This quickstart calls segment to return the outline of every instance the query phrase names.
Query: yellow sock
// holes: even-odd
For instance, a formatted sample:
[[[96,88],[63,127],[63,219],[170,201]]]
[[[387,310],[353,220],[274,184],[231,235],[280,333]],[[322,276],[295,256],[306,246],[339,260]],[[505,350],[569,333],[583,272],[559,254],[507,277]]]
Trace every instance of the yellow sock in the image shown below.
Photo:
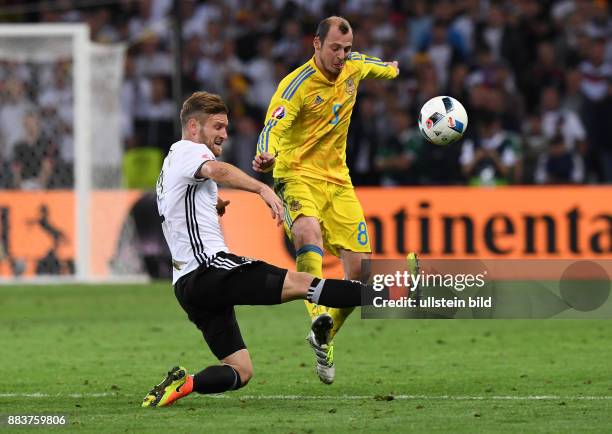
[[[296,262],[298,272],[306,272],[315,276],[315,277],[322,278],[322,267],[323,251],[318,246],[312,245],[304,245],[298,250],[298,254]],[[305,306],[312,320],[313,319],[328,310],[323,306],[311,303],[304,299]]]
[[[348,308],[329,308],[327,312],[333,319],[334,326],[330,334],[330,341],[334,337],[340,328],[348,317],[353,311],[354,307]]]

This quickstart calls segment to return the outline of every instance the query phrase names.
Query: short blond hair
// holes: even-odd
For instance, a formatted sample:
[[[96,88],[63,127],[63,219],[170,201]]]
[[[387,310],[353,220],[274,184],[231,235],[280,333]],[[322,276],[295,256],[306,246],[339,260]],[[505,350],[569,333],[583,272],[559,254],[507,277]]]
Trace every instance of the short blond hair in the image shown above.
[[[229,110],[219,95],[210,93],[203,91],[198,92],[195,92],[184,102],[180,113],[180,117],[182,128],[185,128],[190,118],[196,118],[200,120],[202,116],[205,116],[222,113],[228,114]]]

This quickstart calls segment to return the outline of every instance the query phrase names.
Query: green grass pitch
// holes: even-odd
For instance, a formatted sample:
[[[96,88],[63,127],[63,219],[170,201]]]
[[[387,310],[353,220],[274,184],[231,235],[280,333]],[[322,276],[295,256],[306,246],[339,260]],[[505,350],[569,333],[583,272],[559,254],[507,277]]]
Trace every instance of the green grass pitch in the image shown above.
[[[0,337],[1,347],[0,414],[5,425],[7,415],[67,414],[69,431],[98,432],[234,432],[257,433],[426,432],[603,432],[611,430],[612,398],[612,330],[610,322],[589,320],[490,321],[462,320],[360,320],[358,313],[349,319],[336,340],[337,378],[332,387],[321,384],[313,371],[313,356],[304,339],[309,324],[301,301],[282,306],[238,308],[238,319],[254,362],[255,376],[247,388],[221,396],[189,396],[170,408],[144,409],[139,406],[146,392],[163,377],[166,370],[179,362],[191,372],[215,362],[196,328],[187,319],[175,299],[169,282],[138,286],[28,286],[0,287]]]

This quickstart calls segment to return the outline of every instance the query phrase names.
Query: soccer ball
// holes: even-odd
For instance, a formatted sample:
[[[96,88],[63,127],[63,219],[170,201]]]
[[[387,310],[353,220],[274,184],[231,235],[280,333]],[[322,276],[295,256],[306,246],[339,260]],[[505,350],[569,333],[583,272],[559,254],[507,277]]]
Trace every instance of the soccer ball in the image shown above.
[[[464,134],[467,128],[468,122],[468,117],[466,111],[461,103],[452,97],[446,96],[436,96],[425,103],[420,111],[418,120],[419,128],[424,137],[430,142],[437,145],[448,145],[460,139]]]

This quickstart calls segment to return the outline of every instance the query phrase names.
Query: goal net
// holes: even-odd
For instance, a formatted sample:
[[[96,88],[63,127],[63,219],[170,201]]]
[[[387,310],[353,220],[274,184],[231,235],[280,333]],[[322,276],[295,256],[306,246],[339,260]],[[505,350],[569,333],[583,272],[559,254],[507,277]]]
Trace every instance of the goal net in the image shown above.
[[[142,192],[123,189],[122,170],[124,151],[121,135],[122,123],[121,91],[125,49],[123,45],[98,45],[90,42],[88,26],[81,24],[26,24],[22,25],[0,25],[0,162],[0,282],[19,280],[42,281],[62,279],[83,281],[143,278],[144,268],[137,244],[137,235],[131,217],[135,205],[143,196]]]

